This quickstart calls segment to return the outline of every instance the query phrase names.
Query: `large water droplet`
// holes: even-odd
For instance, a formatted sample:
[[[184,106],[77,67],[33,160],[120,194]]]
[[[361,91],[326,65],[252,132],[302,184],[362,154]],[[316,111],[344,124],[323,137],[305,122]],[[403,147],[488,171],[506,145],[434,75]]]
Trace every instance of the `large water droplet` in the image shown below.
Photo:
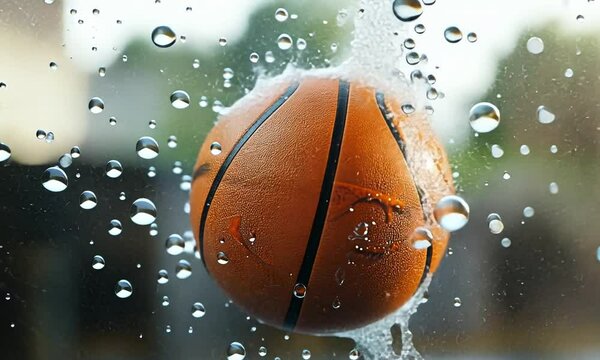
[[[430,230],[424,227],[419,227],[415,229],[410,238],[410,241],[414,249],[419,250],[426,249],[432,245],[433,235]]]
[[[67,168],[71,165],[72,165],[73,160],[72,156],[68,153],[65,153],[60,157],[58,161],[59,165],[63,168]]]
[[[68,185],[68,179],[67,174],[60,168],[56,166],[49,168],[45,170],[42,176],[42,185],[48,190],[52,192],[60,192],[66,189]]]
[[[97,198],[93,191],[84,191],[80,196],[80,207],[87,210],[92,209],[97,206]]]
[[[171,255],[178,255],[182,253],[185,249],[185,242],[183,238],[179,235],[177,234],[172,234],[167,238],[165,246],[167,253]]]
[[[180,259],[176,267],[176,277],[179,279],[185,279],[189,278],[192,274],[192,268],[190,263],[186,260],[181,260]]]
[[[192,316],[195,318],[200,318],[204,316],[206,312],[205,308],[203,304],[199,302],[195,302],[192,306]]]
[[[278,47],[283,50],[287,50],[291,48],[293,44],[293,41],[290,35],[286,34],[282,34],[278,37],[277,41]]]
[[[455,231],[460,229],[465,226],[469,219],[469,215],[470,211],[469,206],[461,197],[454,195],[449,195],[442,198],[436,205],[434,212],[434,216],[439,224],[447,231]]]
[[[173,107],[177,109],[183,109],[188,107],[190,103],[190,97],[188,93],[182,90],[175,90],[170,96],[170,100]]]
[[[275,19],[279,22],[283,22],[287,20],[288,18],[288,12],[286,9],[282,8],[278,8],[275,13]]]
[[[122,279],[117,282],[117,283],[115,287],[115,293],[117,297],[122,298],[127,298],[131,296],[133,291],[132,285],[131,284],[128,280]]]
[[[139,198],[132,203],[130,210],[130,214],[131,220],[135,223],[139,225],[148,225],[154,222],[156,218],[156,214],[157,210],[154,204],[151,200],[144,198]]]
[[[486,133],[491,131],[497,128],[499,124],[500,120],[500,112],[498,108],[494,105],[490,103],[486,102],[482,102],[473,106],[470,111],[470,115],[469,119],[471,127],[478,133]]]
[[[227,360],[241,360],[245,359],[246,355],[246,351],[244,347],[241,343],[237,342],[233,342],[229,344],[227,351]]]
[[[177,37],[174,31],[170,27],[166,26],[160,26],[155,28],[152,32],[151,36],[153,43],[157,46],[161,48],[167,48],[173,45],[176,41]]]
[[[456,43],[462,40],[463,35],[459,28],[455,26],[452,26],[447,28],[444,32],[444,36],[447,41],[451,43]]]
[[[527,42],[526,46],[528,51],[532,54],[536,55],[542,53],[544,49],[544,44],[543,40],[538,37],[531,37]]]
[[[402,21],[407,22],[412,21],[418,18],[422,15],[423,11],[422,6],[419,0],[394,0],[393,5],[393,12],[396,17]]]
[[[123,170],[122,166],[120,162],[116,160],[111,160],[107,162],[105,170],[106,175],[111,178],[117,178],[122,174]]]
[[[537,110],[537,115],[538,121],[542,124],[548,124],[554,122],[556,118],[555,114],[550,111],[549,109],[544,106],[539,106]]]
[[[88,108],[93,114],[97,114],[101,113],[104,109],[105,105],[102,99],[98,97],[94,97],[92,98],[91,98],[88,104]]]
[[[159,146],[155,139],[151,137],[145,136],[139,139],[136,144],[136,151],[139,156],[144,159],[152,159],[158,156],[159,152]]]

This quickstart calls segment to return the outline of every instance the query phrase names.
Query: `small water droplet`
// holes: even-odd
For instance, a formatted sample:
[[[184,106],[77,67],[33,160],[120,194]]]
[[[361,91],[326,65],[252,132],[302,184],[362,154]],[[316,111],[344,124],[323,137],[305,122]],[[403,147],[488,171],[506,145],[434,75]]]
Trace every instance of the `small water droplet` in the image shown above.
[[[304,298],[306,295],[306,290],[307,290],[305,285],[301,283],[297,283],[294,287],[293,292],[294,296],[298,298]]]
[[[233,342],[229,344],[227,351],[227,360],[241,360],[245,359],[246,355],[246,351],[244,347],[241,343],[237,342]]]
[[[459,230],[466,225],[469,219],[470,210],[468,203],[458,196],[454,195],[449,195],[442,198],[436,205],[434,212],[434,216],[437,222],[446,230],[451,232]]]
[[[192,274],[192,268],[190,263],[186,260],[181,260],[180,259],[176,267],[176,277],[179,279],[185,279],[189,278]]]
[[[564,76],[567,78],[572,78],[574,74],[574,72],[571,68],[567,68],[564,73]]]
[[[426,30],[425,26],[422,24],[418,24],[414,27],[414,31],[418,34],[423,34]]]
[[[170,300],[168,296],[163,296],[161,305],[164,307],[166,307],[170,305]]]
[[[228,263],[229,262],[229,258],[227,256],[224,252],[218,252],[217,257],[217,262],[222,265],[224,265]]]
[[[11,150],[9,146],[5,144],[0,142],[0,163],[1,163],[8,160],[11,156]]]
[[[117,236],[117,235],[121,234],[122,230],[122,225],[120,221],[115,219],[114,219],[110,221],[108,233],[113,236]]]
[[[212,155],[218,155],[222,152],[222,148],[220,143],[218,142],[213,142],[210,146],[210,151]]]
[[[549,124],[555,121],[556,117],[554,113],[553,113],[546,107],[542,105],[538,107],[537,111],[537,115],[538,121],[542,124]]]
[[[481,133],[486,133],[491,131],[497,128],[499,124],[500,120],[500,112],[498,108],[493,104],[486,102],[482,102],[473,106],[470,110],[469,121],[471,126],[476,132]]]
[[[131,284],[128,280],[122,279],[117,282],[117,283],[115,287],[115,293],[117,297],[122,298],[127,298],[131,296],[133,291],[133,288]]]
[[[278,8],[275,13],[275,19],[279,22],[283,22],[287,20],[288,18],[288,12],[286,9],[282,8]]]
[[[182,90],[175,90],[170,96],[170,100],[173,107],[177,109],[184,109],[188,107],[190,103],[190,98],[188,93]]]
[[[524,144],[520,146],[520,151],[521,155],[525,155],[525,156],[530,154],[530,148],[528,147],[529,146]]]
[[[102,99],[98,97],[92,97],[89,102],[88,104],[88,108],[92,114],[97,114],[101,113],[104,109],[105,105]]]
[[[205,308],[203,304],[199,302],[195,302],[192,306],[192,316],[195,318],[200,318],[204,316],[206,312]]]
[[[394,0],[393,5],[393,12],[396,17],[400,20],[406,22],[414,21],[422,15],[423,11],[422,6],[419,0]]]
[[[264,357],[267,355],[267,348],[265,346],[261,346],[258,351],[259,356]]]
[[[147,176],[150,178],[154,178],[156,176],[157,172],[155,167],[154,166],[150,166],[148,169]]]
[[[491,151],[492,157],[497,158],[499,158],[503,156],[504,154],[504,150],[499,146],[501,145],[493,144],[491,147]]]
[[[432,245],[433,239],[433,235],[430,230],[424,227],[417,227],[412,234],[410,238],[410,241],[414,249],[419,250],[426,249]]]
[[[171,135],[170,137],[169,135],[167,142],[167,146],[170,148],[176,148],[177,146],[177,137],[173,135]]]
[[[137,140],[136,146],[136,151],[139,157],[146,159],[152,159],[158,156],[159,152],[159,146],[155,139],[151,137],[145,136]]]
[[[504,246],[502,247],[507,248],[511,246],[511,240],[508,238],[503,238],[501,241],[501,246]]]
[[[268,63],[273,63],[275,61],[275,57],[272,51],[271,52],[270,50],[265,52],[265,61]]]
[[[49,65],[50,69],[55,70],[59,69],[58,68],[58,64],[54,62],[50,62]]]
[[[176,41],[177,37],[174,31],[170,27],[166,26],[159,26],[152,31],[151,38],[154,44],[158,47],[163,48],[167,48],[173,45]]]
[[[290,35],[284,33],[279,36],[277,40],[278,47],[282,50],[287,50],[291,48],[293,44],[293,41]]]
[[[499,234],[503,231],[504,227],[504,225],[501,218],[499,214],[495,213],[490,213],[487,218],[488,225],[489,229],[492,234]]]
[[[42,176],[42,185],[48,190],[52,192],[60,192],[66,189],[68,185],[68,179],[67,174],[59,167],[55,166],[49,168],[45,170]]]
[[[358,360],[362,354],[360,352],[358,349],[352,349],[349,353],[349,360]]]
[[[144,198],[139,198],[132,203],[130,210],[130,214],[131,220],[135,223],[139,225],[148,225],[154,222],[156,218],[156,214],[157,210],[154,204],[151,200]]]
[[[120,162],[116,160],[111,160],[107,162],[105,169],[105,174],[110,178],[117,178],[122,174],[123,170],[123,168]]]
[[[183,238],[179,235],[177,234],[172,234],[170,235],[169,235],[166,241],[165,245],[167,253],[171,255],[178,255],[182,253],[185,249],[185,242]]]
[[[536,55],[542,53],[544,49],[544,43],[542,39],[538,37],[531,37],[527,42],[526,47],[528,51],[532,54]]]
[[[559,191],[559,187],[557,183],[555,182],[551,182],[549,185],[549,190],[551,194],[557,194]]]
[[[454,300],[453,305],[458,308],[459,307],[462,305],[461,299],[459,297],[455,297]]]
[[[472,43],[476,42],[478,38],[476,33],[472,32],[469,32],[467,36],[467,40]]]
[[[227,39],[223,37],[219,38],[218,42],[220,46],[226,46],[227,44]]]
[[[158,275],[157,280],[158,284],[164,284],[168,283],[169,279],[168,275],[168,271],[164,269],[162,269],[158,271]]]
[[[528,206],[523,209],[523,215],[528,218],[530,218],[534,216],[535,212],[534,208],[529,206]]]
[[[296,42],[296,47],[298,50],[302,50],[306,49],[307,45],[307,44],[306,40],[302,38],[298,38]]]
[[[93,257],[92,264],[92,268],[96,270],[100,270],[104,268],[105,266],[105,260],[102,256],[98,255],[96,255]]]
[[[302,359],[307,360],[311,358],[311,354],[310,350],[306,349],[305,348],[302,352]]]
[[[338,309],[341,307],[341,303],[339,299],[339,298],[336,297],[332,303],[332,308],[337,310]]]
[[[459,28],[455,26],[452,26],[447,28],[444,32],[444,36],[447,41],[451,43],[457,43],[462,40],[463,36],[462,33]]]
[[[97,198],[93,191],[84,191],[80,196],[80,207],[83,209],[87,210],[95,208],[97,204]]]
[[[414,52],[409,52],[406,56],[406,60],[409,65],[415,65],[419,63],[420,59],[420,57],[418,53],[413,51]]]

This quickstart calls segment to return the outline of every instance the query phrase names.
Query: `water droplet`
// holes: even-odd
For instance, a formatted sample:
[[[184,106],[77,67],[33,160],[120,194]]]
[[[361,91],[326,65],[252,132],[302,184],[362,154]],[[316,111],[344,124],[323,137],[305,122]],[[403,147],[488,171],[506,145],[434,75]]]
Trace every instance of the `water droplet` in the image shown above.
[[[55,70],[59,69],[58,68],[58,64],[54,62],[50,62],[49,65],[50,69]]]
[[[184,109],[188,107],[190,103],[190,98],[188,93],[182,90],[175,90],[170,96],[170,100],[173,107],[177,109]]]
[[[293,292],[294,296],[298,298],[304,298],[306,294],[306,290],[307,290],[305,285],[301,283],[297,283],[294,287]]]
[[[596,256],[597,259],[600,263],[600,245],[597,249]]]
[[[164,269],[162,269],[158,271],[158,275],[157,280],[158,284],[164,284],[168,283],[169,279],[168,275],[168,271]]]
[[[535,212],[533,207],[528,206],[523,209],[523,215],[528,218],[530,218],[534,216]]]
[[[169,135],[167,142],[167,146],[170,148],[176,148],[177,146],[177,137],[173,135],[171,135],[170,137]]]
[[[60,167],[61,166],[63,168],[67,168],[71,165],[72,165],[73,160],[71,155],[68,153],[66,153],[61,156],[58,161]]]
[[[182,168],[182,163],[179,161],[175,161],[173,165],[172,170],[173,173],[178,175],[182,173],[183,169]]]
[[[158,225],[155,223],[154,223],[150,225],[149,234],[150,236],[154,236],[158,235]]]
[[[122,166],[120,162],[116,160],[112,160],[108,161],[105,168],[105,172],[108,177],[113,178],[117,178],[122,174],[123,170]]]
[[[226,46],[227,44],[227,39],[223,37],[219,38],[218,42],[220,46]]]
[[[307,360],[311,358],[311,354],[310,350],[306,349],[305,348],[302,352],[302,359]]]
[[[415,65],[419,63],[420,59],[420,57],[418,53],[416,52],[409,52],[406,56],[406,60],[409,65]]]
[[[273,52],[269,50],[265,52],[265,61],[268,63],[272,63],[276,60],[275,59]]]
[[[461,299],[459,297],[455,297],[454,300],[453,305],[458,308],[459,307],[462,305]]]
[[[509,173],[506,171],[504,171],[503,175],[503,179],[505,180],[509,180],[511,177],[510,173]]]
[[[192,306],[192,316],[195,318],[200,318],[204,316],[206,312],[203,304],[199,302],[195,302]]]
[[[577,14],[576,19],[578,22],[583,22],[584,20],[584,16],[582,15],[578,15]]]
[[[267,355],[267,348],[265,346],[261,346],[258,351],[259,356],[264,357]]]
[[[458,196],[454,195],[449,195],[442,198],[436,205],[434,212],[434,216],[439,224],[446,230],[451,232],[459,230],[466,225],[469,219],[469,215],[470,211],[468,203]]]
[[[253,63],[257,63],[259,60],[259,54],[255,52],[252,52],[249,57],[250,62]]]
[[[165,245],[167,253],[171,255],[178,255],[182,253],[185,249],[185,242],[183,238],[179,235],[177,234],[172,234],[168,236],[168,237]]]
[[[470,110],[469,120],[471,126],[476,132],[481,133],[486,133],[491,131],[497,128],[499,124],[500,120],[500,112],[498,108],[494,105],[490,103],[486,102],[482,102],[473,106]]]
[[[438,93],[437,89],[433,88],[428,89],[426,95],[429,100],[433,100],[437,99],[439,94]]]
[[[543,40],[538,37],[531,37],[527,42],[526,47],[529,52],[536,55],[542,53],[544,49],[544,44]]]
[[[189,175],[183,175],[182,178],[182,180],[180,184],[180,189],[183,191],[189,191],[191,188],[192,177]]]
[[[54,141],[55,137],[53,132],[48,132],[46,136],[46,139],[45,139],[47,143],[52,143],[50,142]]]
[[[491,151],[492,157],[497,158],[499,158],[503,156],[504,154],[504,150],[499,146],[501,145],[493,144],[491,147]]]
[[[558,147],[555,145],[551,145],[550,148],[550,152],[554,154],[556,154],[558,150]]]
[[[476,42],[478,38],[476,33],[472,32],[469,32],[467,36],[467,40],[472,43]]]
[[[550,111],[549,109],[542,105],[538,107],[537,111],[537,115],[538,121],[542,124],[548,124],[554,122],[556,118],[555,114]]]
[[[94,14],[92,15],[98,15],[100,13],[99,9],[93,9],[92,13]]]
[[[92,114],[97,114],[101,113],[104,109],[105,105],[102,99],[98,97],[92,97],[89,102],[88,104],[88,108]]]
[[[228,263],[229,262],[229,258],[227,256],[224,252],[218,252],[217,257],[217,262],[222,265],[224,265]]]
[[[227,360],[241,360],[245,359],[246,355],[246,351],[244,347],[241,343],[237,342],[233,342],[229,344],[227,351]]]
[[[339,298],[336,297],[332,303],[332,308],[337,310],[338,309],[341,307],[341,303],[339,299]]]
[[[462,40],[463,35],[459,28],[455,26],[452,26],[447,28],[444,32],[444,36],[447,41],[451,43],[457,43]]]
[[[144,136],[139,139],[136,144],[136,151],[139,156],[144,159],[152,159],[158,156],[159,152],[159,146],[155,139],[151,137]]]
[[[121,192],[119,195],[119,200],[123,201],[124,200],[126,199],[126,195],[125,192]]]
[[[520,153],[523,155],[529,155],[530,153],[530,149],[527,144],[526,146],[525,144],[520,146]]]
[[[564,73],[564,76],[567,78],[572,78],[574,74],[574,72],[571,68],[567,68]]]
[[[551,194],[557,194],[559,191],[559,187],[557,183],[555,182],[551,182],[549,185],[549,190]]]
[[[105,260],[102,256],[98,255],[96,255],[93,257],[92,264],[92,268],[96,270],[100,270],[104,268],[105,266]]]
[[[167,48],[171,46],[176,42],[177,36],[171,28],[167,26],[160,26],[155,28],[152,32],[151,37],[154,44],[158,47],[163,48]]]
[[[39,128],[36,132],[36,137],[41,140],[46,138],[46,132],[44,130],[40,129]]]
[[[131,296],[133,291],[132,285],[131,284],[128,280],[122,279],[117,282],[117,283],[115,287],[115,293],[117,297],[122,298],[127,298]]]
[[[358,360],[362,354],[360,352],[358,349],[352,349],[349,353],[349,359],[352,360]]]
[[[293,41],[290,35],[284,33],[279,36],[277,40],[278,47],[283,50],[287,50],[291,48],[293,44]]]
[[[176,267],[176,277],[179,279],[185,279],[189,278],[192,274],[192,268],[190,263],[186,260],[181,260],[180,259]]]
[[[412,234],[410,238],[410,241],[414,249],[419,250],[426,249],[432,245],[433,239],[433,235],[430,230],[424,227],[417,227]]]
[[[422,15],[423,11],[422,6],[419,0],[394,0],[393,5],[393,12],[396,17],[400,20],[406,22],[412,21],[418,18]]]
[[[0,142],[0,163],[1,163],[8,160],[11,156],[11,150],[9,146],[5,144]]]
[[[490,213],[487,218],[488,226],[492,234],[499,234],[503,231],[504,227],[504,225],[500,216],[496,213]]]
[[[408,49],[413,49],[416,45],[415,41],[411,38],[407,38],[403,43],[405,48]]]
[[[298,50],[302,50],[306,49],[307,45],[307,44],[306,40],[302,38],[298,38],[296,42],[296,47]]]
[[[156,173],[156,168],[154,166],[150,166],[148,169],[147,175],[149,178],[153,178],[155,177],[157,172]]]
[[[501,241],[501,246],[504,246],[502,247],[507,248],[511,246],[511,240],[508,238],[503,238]]]
[[[344,269],[340,267],[336,270],[335,277],[336,282],[338,285],[339,286],[343,285],[343,284],[345,280],[345,273]]]
[[[278,8],[275,13],[275,19],[279,22],[283,22],[287,20],[288,18],[288,13],[286,9],[282,8]]]
[[[170,305],[170,300],[168,296],[163,296],[161,305],[164,307],[166,307]]]
[[[68,185],[68,179],[67,174],[60,168],[56,166],[49,168],[45,170],[42,176],[42,185],[48,190],[52,192],[60,192],[66,189]]]
[[[425,26],[422,24],[418,24],[414,27],[414,31],[418,34],[423,34],[426,30]]]
[[[87,210],[95,208],[97,204],[97,198],[95,194],[91,191],[84,191],[80,196],[80,207],[83,209]]]
[[[131,220],[135,223],[139,225],[148,225],[154,222],[156,218],[156,214],[157,210],[154,204],[151,200],[144,198],[139,198],[132,203],[130,210],[130,214]]]
[[[216,142],[213,142],[210,146],[210,151],[212,155],[218,155],[222,152],[222,148],[220,143]]]
[[[110,223],[108,233],[113,236],[117,236],[117,235],[121,234],[122,230],[122,225],[120,221],[115,219],[114,219],[110,221]]]
[[[78,146],[74,146],[70,151],[70,154],[73,159],[79,158],[81,154],[81,151],[79,147]]]

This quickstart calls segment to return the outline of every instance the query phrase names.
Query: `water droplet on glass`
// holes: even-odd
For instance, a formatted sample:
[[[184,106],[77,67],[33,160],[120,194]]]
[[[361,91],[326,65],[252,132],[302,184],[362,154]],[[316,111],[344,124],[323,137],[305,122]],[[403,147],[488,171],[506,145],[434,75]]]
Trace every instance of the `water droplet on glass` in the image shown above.
[[[117,236],[117,235],[121,234],[122,230],[122,225],[120,221],[115,219],[114,219],[110,221],[110,223],[108,233],[113,236]]]
[[[526,146],[525,144],[520,146],[520,153],[523,155],[529,155],[530,153],[530,149],[527,144]]]
[[[156,173],[156,168],[154,166],[150,166],[148,169],[147,175],[149,178],[153,178],[155,177],[157,172]]]
[[[36,137],[41,140],[46,138],[46,132],[44,130],[40,129],[39,128],[36,132]]]
[[[419,63],[420,59],[420,57],[418,53],[416,52],[409,52],[406,56],[406,60],[409,65],[415,65]]]
[[[156,218],[156,214],[157,210],[154,204],[151,200],[144,198],[139,198],[132,203],[130,210],[130,214],[131,220],[135,223],[139,225],[148,225],[154,222]]]
[[[158,47],[163,48],[167,48],[171,46],[176,42],[177,36],[171,28],[167,26],[160,26],[155,28],[152,32],[151,37],[154,44]]]
[[[489,229],[492,234],[499,234],[503,231],[504,227],[504,225],[500,216],[496,213],[492,213],[488,215],[487,220]]]
[[[92,268],[96,270],[100,270],[104,268],[105,266],[105,260],[102,256],[98,255],[96,255],[93,257],[92,264]]]
[[[84,191],[80,196],[80,207],[83,209],[87,210],[95,208],[97,204],[97,198],[95,194],[91,191]]]
[[[195,302],[192,306],[192,316],[195,318],[200,318],[204,316],[206,312],[203,304],[199,302]]]
[[[267,355],[267,348],[265,346],[261,346],[258,351],[259,356],[264,357]]]
[[[105,105],[102,99],[98,97],[94,97],[92,98],[91,98],[88,104],[88,108],[92,114],[97,114],[101,113],[104,109]]]
[[[305,348],[302,352],[302,359],[307,360],[311,358],[311,354],[310,350],[306,349]]]
[[[577,14],[576,19],[578,22],[583,22],[584,20],[584,16],[582,15],[578,15]]]
[[[168,271],[164,269],[162,269],[158,271],[158,275],[157,280],[158,284],[164,284],[168,283],[169,279],[168,275]]]
[[[164,307],[166,307],[170,305],[170,300],[168,296],[163,296],[161,305]]]
[[[122,174],[123,170],[122,166],[120,162],[116,160],[112,160],[108,161],[105,168],[105,172],[108,177],[113,178],[117,178]]]
[[[208,98],[205,96],[201,96],[200,100],[199,101],[199,106],[204,108],[208,106]]]
[[[428,89],[426,95],[429,100],[433,100],[437,99],[439,94],[438,93],[437,89],[433,88]]]
[[[278,47],[283,50],[287,50],[291,48],[293,44],[293,42],[292,37],[287,34],[282,34],[278,37],[277,41]]]
[[[337,310],[338,309],[341,307],[341,303],[339,299],[339,298],[336,297],[332,303],[332,308]]]
[[[571,68],[567,68],[564,73],[564,76],[567,78],[572,78],[574,74],[574,72]]]
[[[121,192],[119,195],[119,200],[123,201],[124,200],[126,199],[126,195],[125,192]]]
[[[182,163],[179,161],[175,161],[173,165],[172,170],[173,173],[178,175],[182,173],[183,169],[182,168]]]
[[[283,22],[287,20],[288,18],[288,13],[286,9],[282,8],[278,8],[275,13],[275,19],[279,22]]]
[[[155,139],[151,137],[144,136],[139,139],[136,144],[136,151],[139,156],[144,159],[152,159],[158,156],[159,152],[159,146]]]
[[[529,52],[536,55],[542,53],[544,49],[544,44],[543,40],[538,37],[531,37],[527,42],[526,47]]]
[[[296,42],[296,47],[298,50],[302,50],[306,49],[307,45],[307,44],[306,40],[302,38],[298,38]]]
[[[224,265],[228,263],[229,262],[229,258],[227,256],[224,252],[218,252],[217,257],[217,262],[222,265]]]
[[[444,36],[447,41],[451,43],[456,43],[462,40],[463,35],[459,28],[455,26],[452,26],[447,28],[444,32]]]
[[[223,37],[219,38],[218,42],[220,46],[226,46],[227,44],[227,39]]]
[[[422,15],[423,11],[422,6],[419,0],[394,0],[393,5],[393,12],[396,17],[400,20],[406,22],[412,21],[418,18]]]
[[[551,145],[550,148],[550,152],[554,154],[556,154],[558,150],[558,147],[555,145]]]
[[[449,195],[442,198],[436,205],[434,212],[434,216],[439,224],[446,230],[451,232],[459,230],[466,225],[469,219],[469,215],[470,211],[468,203],[458,196],[454,195]]]
[[[54,62],[50,62],[49,65],[50,69],[55,70],[59,69],[58,68],[58,64]]]
[[[412,49],[416,46],[415,41],[411,38],[407,38],[403,43],[405,48],[408,49]]]
[[[549,109],[542,105],[538,107],[537,111],[537,115],[538,121],[542,124],[548,124],[554,122],[556,118],[555,114],[550,111]]]
[[[549,190],[551,194],[557,194],[559,191],[559,187],[557,183],[555,182],[551,182],[549,185]]]
[[[535,212],[533,207],[528,206],[523,209],[523,215],[528,218],[530,218],[534,216]]]
[[[168,236],[168,237],[165,245],[167,253],[171,255],[178,255],[182,253],[185,249],[185,242],[183,238],[179,235],[177,234],[172,234]]]
[[[9,146],[5,144],[0,142],[0,163],[1,163],[8,160],[11,156],[11,150]]]
[[[73,160],[71,155],[68,153],[66,153],[61,156],[58,161],[60,167],[61,166],[63,168],[67,168],[71,165],[72,165]],[[0,161],[1,163],[1,159],[0,157]]]
[[[414,249],[419,250],[426,249],[432,245],[433,235],[430,230],[424,227],[417,227],[412,234],[410,238],[410,241]]]
[[[482,102],[473,106],[470,110],[469,120],[471,126],[476,132],[481,133],[486,133],[491,131],[497,128],[499,124],[500,120],[500,112],[498,108],[494,105],[490,103],[486,102]]]
[[[501,145],[493,144],[491,147],[491,151],[492,157],[497,158],[499,158],[503,156],[504,154],[504,150],[499,146]]]
[[[176,148],[177,146],[177,137],[173,135],[171,135],[170,137],[169,135],[167,142],[167,146],[170,148]]]
[[[222,152],[222,148],[220,143],[216,142],[213,142],[210,146],[210,151],[212,155],[218,155]]]
[[[257,63],[259,60],[259,54],[255,52],[252,52],[249,57],[250,62],[253,63]]]
[[[78,146],[74,146],[70,151],[70,154],[73,159],[79,158],[81,154],[81,151],[79,147]]]
[[[175,90],[170,96],[170,100],[173,107],[177,109],[184,109],[188,107],[190,103],[190,98],[187,92],[186,92],[182,90]]]
[[[461,299],[459,297],[455,297],[454,300],[453,305],[458,308],[459,307],[462,305]]]
[[[67,174],[60,168],[56,166],[49,168],[45,170],[42,176],[42,185],[48,190],[52,192],[60,192],[66,189],[68,185],[68,179]]]
[[[185,279],[189,278],[192,274],[192,268],[190,263],[186,260],[181,259],[183,260],[179,260],[178,264],[176,266],[176,277],[179,279]]]
[[[276,60],[275,59],[274,55],[272,51],[266,51],[265,54],[265,61],[268,63],[272,63]]]
[[[306,290],[307,290],[305,285],[301,283],[297,283],[294,287],[293,292],[294,296],[298,298],[304,298],[306,294]]]
[[[349,353],[349,360],[358,360],[362,354],[360,352],[358,349],[352,349]]]
[[[473,32],[469,32],[467,36],[467,40],[472,43],[477,41],[478,38],[476,33]]]
[[[245,359],[246,353],[246,351],[244,347],[241,343],[237,342],[233,342],[229,344],[227,351],[227,360],[241,360]]]
[[[128,280],[122,279],[117,282],[117,283],[115,287],[115,293],[117,297],[122,298],[127,298],[131,296],[133,291],[132,285],[131,284]]]
[[[511,246],[511,240],[508,238],[503,238],[501,241],[501,246],[504,246],[502,247],[507,248]]]
[[[409,104],[405,104],[401,106],[402,111],[406,114],[408,115],[414,113],[415,109],[413,105]]]
[[[426,30],[425,26],[422,24],[418,24],[414,27],[414,31],[418,34],[423,34]]]

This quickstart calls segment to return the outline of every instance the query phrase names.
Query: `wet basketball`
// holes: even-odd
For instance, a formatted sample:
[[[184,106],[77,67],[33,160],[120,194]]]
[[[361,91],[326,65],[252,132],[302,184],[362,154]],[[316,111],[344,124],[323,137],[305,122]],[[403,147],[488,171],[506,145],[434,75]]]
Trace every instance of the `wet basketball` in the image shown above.
[[[259,320],[277,327],[304,333],[329,333],[353,329],[374,322],[397,310],[412,296],[429,273],[435,271],[445,251],[449,235],[433,221],[433,206],[443,196],[454,192],[445,155],[434,137],[413,126],[409,132],[402,130],[411,120],[401,109],[401,101],[362,83],[334,78],[305,77],[298,79],[278,80],[254,90],[222,115],[202,146],[195,166],[191,196],[191,219],[201,258],[209,273],[234,303]],[[420,172],[415,164],[421,151],[436,154],[430,161],[423,161],[427,171]]]

